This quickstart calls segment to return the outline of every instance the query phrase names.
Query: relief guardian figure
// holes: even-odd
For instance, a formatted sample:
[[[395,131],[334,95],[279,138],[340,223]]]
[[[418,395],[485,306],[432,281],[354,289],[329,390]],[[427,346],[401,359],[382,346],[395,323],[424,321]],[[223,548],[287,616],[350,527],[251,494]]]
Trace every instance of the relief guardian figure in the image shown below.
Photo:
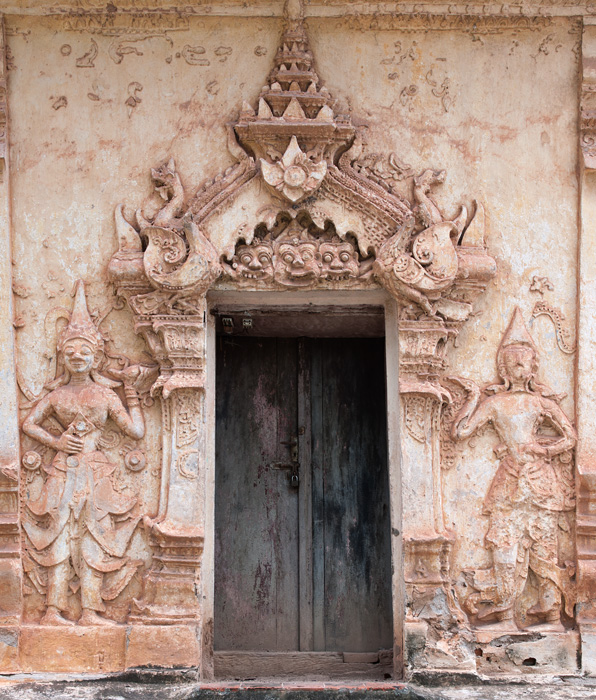
[[[137,498],[117,492],[113,480],[116,467],[99,448],[99,441],[107,420],[111,419],[124,434],[133,439],[142,439],[145,431],[144,419],[135,385],[140,369],[134,366],[115,373],[123,382],[128,411],[114,389],[117,384],[98,373],[103,357],[103,339],[88,312],[83,283],[79,279],[70,321],[59,339],[58,350],[65,372],[50,386],[51,391],[34,406],[24,422],[23,431],[39,443],[56,452],[51,464],[44,467],[47,477],[38,497],[26,502],[23,528],[29,541],[28,552],[32,559],[47,571],[46,610],[40,624],[69,625],[75,624],[62,614],[69,609],[67,597],[73,573],[78,577],[82,613],[78,622],[83,625],[116,624],[99,615],[106,610],[104,599],[112,599],[125,587],[139,564],[126,557],[126,550],[140,518],[136,510]],[[62,432],[57,436],[43,426],[50,417],[60,424]],[[111,578],[106,591],[106,574]]]
[[[513,626],[517,603],[531,574],[538,598],[524,613],[534,621],[556,626],[560,623],[562,596],[566,598],[568,612],[573,610],[567,569],[559,564],[559,519],[562,513],[574,508],[573,480],[567,465],[571,462],[570,453],[576,442],[576,432],[551,390],[537,382],[538,356],[536,347],[524,324],[520,311],[516,309],[498,351],[497,362],[502,384],[486,388],[487,396],[481,398],[480,388],[468,380],[458,380],[468,392],[468,397],[453,424],[452,437],[456,440],[467,439],[487,423],[491,423],[500,441],[495,451],[500,462],[484,502],[484,513],[489,516],[489,527],[484,541],[493,554],[492,585],[476,587],[484,591],[473,608],[479,622],[495,622],[504,626]]]

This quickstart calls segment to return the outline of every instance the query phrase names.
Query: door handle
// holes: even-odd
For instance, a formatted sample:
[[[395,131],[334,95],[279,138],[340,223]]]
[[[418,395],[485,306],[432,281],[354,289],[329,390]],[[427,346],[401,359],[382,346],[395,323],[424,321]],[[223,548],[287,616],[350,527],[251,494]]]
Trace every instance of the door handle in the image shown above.
[[[270,468],[280,470],[288,470],[289,472],[288,476],[290,481],[290,486],[296,489],[299,485],[299,473],[300,463],[297,461],[293,461],[289,463],[274,462],[269,465]]]

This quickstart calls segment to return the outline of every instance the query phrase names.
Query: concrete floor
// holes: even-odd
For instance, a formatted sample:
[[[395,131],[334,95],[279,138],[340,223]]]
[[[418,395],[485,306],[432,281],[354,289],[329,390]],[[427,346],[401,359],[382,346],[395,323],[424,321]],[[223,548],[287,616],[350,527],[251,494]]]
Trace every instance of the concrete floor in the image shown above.
[[[392,698],[400,700],[544,700],[596,700],[596,679],[568,679],[554,678],[508,682],[498,681],[484,681],[477,684],[464,684],[444,679],[440,687],[423,686],[418,684],[378,683],[337,683],[299,682],[271,684],[253,682],[238,684],[197,684],[190,678],[152,676],[149,683],[146,679],[102,678],[64,681],[49,677],[32,679],[24,677],[0,680],[0,700],[240,700],[382,700]]]

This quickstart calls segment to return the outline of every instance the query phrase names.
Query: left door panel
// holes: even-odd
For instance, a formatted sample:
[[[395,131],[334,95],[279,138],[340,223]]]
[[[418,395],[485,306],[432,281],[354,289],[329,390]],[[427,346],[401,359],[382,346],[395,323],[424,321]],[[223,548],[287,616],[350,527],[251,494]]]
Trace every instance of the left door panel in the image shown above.
[[[298,490],[290,485],[289,471],[274,466],[291,462],[291,444],[297,437],[297,386],[298,352],[296,339],[242,338],[219,336],[217,346],[216,463],[215,636],[215,650],[294,651],[299,649]]]

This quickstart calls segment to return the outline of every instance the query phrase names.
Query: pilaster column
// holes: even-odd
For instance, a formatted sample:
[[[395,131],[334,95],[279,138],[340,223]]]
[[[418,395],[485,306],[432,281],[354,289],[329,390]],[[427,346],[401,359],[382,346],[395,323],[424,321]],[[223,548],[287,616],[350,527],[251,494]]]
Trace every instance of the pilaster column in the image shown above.
[[[152,390],[160,394],[162,410],[162,464],[159,509],[155,518],[146,517],[145,521],[155,550],[152,567],[145,577],[143,597],[134,601],[131,621],[161,624],[200,623],[200,573],[204,536],[204,473],[202,467],[205,461],[204,408],[205,309],[207,304],[204,295],[194,300],[197,312],[187,316],[140,316],[134,327],[144,337],[160,365],[160,375]]]
[[[450,400],[449,393],[439,384],[439,377],[445,367],[446,341],[456,333],[442,321],[423,318],[415,321],[402,320],[399,324],[399,366],[400,378],[403,514],[404,559],[406,588],[409,601],[446,583],[449,576],[449,554],[452,538],[444,526],[442,502],[440,448],[440,426],[442,406]],[[412,610],[407,608],[407,619],[412,619]]]
[[[394,297],[398,311],[394,323],[398,326],[399,346],[399,426],[401,449],[402,528],[405,594],[405,661],[407,673],[417,668],[475,670],[475,660],[467,643],[470,633],[465,617],[451,591],[450,554],[455,535],[445,527],[442,500],[441,432],[443,407],[452,401],[449,391],[440,383],[446,369],[446,351],[449,340],[454,338],[472,311],[474,301],[496,273],[495,260],[488,255],[484,241],[484,208],[477,203],[475,214],[467,229],[468,243],[436,251],[447,257],[452,254],[452,278],[442,283],[443,290],[433,289],[432,302],[421,293],[420,273],[403,276],[409,265],[406,254],[399,251],[394,239],[390,239],[380,250],[374,267],[377,278]],[[446,640],[443,633],[446,627],[457,631]],[[456,225],[445,222],[436,226],[448,227]]]
[[[2,388],[2,397],[0,404],[0,625],[15,625],[20,618],[22,604],[21,579],[20,542],[18,519],[19,470],[19,444],[15,346],[13,319],[14,314],[12,291],[12,249],[10,211],[10,194],[8,148],[7,86],[6,81],[6,46],[4,16],[0,16],[0,249],[3,253],[0,257],[0,384]],[[3,662],[0,666],[1,671],[11,670],[11,664],[15,664],[16,646],[16,630],[13,645],[4,647],[9,653],[3,652]],[[6,631],[2,633],[7,640],[10,634]]]
[[[143,520],[153,549],[152,565],[144,576],[142,593],[133,603],[129,619],[137,636],[140,658],[146,659],[150,647],[152,662],[159,664],[160,645],[177,644],[180,638],[188,642],[187,665],[196,665],[203,672],[202,648],[209,650],[209,631],[205,632],[202,611],[203,594],[201,572],[205,534],[205,496],[206,426],[205,414],[206,292],[221,272],[217,252],[191,217],[176,218],[185,194],[172,158],[162,167],[169,182],[166,203],[150,224],[139,211],[136,216],[146,239],[145,244],[137,231],[124,218],[121,205],[116,208],[115,217],[119,248],[110,261],[108,273],[118,295],[125,298],[134,316],[136,332],[144,338],[159,367],[159,375],[150,392],[160,400],[162,449],[159,505],[156,515],[146,514]],[[161,183],[158,174],[153,179]]]
[[[596,675],[596,413],[594,409],[594,396],[596,392],[596,358],[593,346],[596,335],[596,74],[596,28],[594,19],[585,18],[582,45],[583,75],[581,113],[581,222],[578,264],[578,303],[579,311],[577,341],[577,414],[576,418],[578,437],[576,452],[578,498],[576,531],[577,543],[577,565],[578,602],[576,613],[582,641],[582,671]]]

